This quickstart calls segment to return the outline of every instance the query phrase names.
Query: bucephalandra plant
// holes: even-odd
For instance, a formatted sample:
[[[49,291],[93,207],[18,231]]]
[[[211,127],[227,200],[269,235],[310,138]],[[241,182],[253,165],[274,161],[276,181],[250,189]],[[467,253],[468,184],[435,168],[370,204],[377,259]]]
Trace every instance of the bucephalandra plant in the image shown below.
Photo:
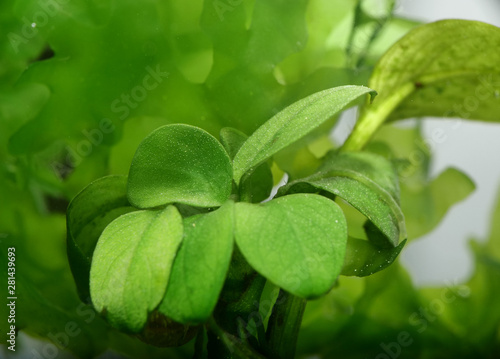
[[[197,336],[195,348],[199,357],[207,350],[209,358],[292,358],[306,300],[324,296],[335,286],[340,276],[368,276],[386,268],[396,259],[408,239],[401,205],[397,161],[387,151],[363,150],[383,122],[419,116],[456,116],[487,121],[498,121],[500,104],[500,30],[490,25],[471,21],[447,20],[419,27],[397,42],[380,60],[373,71],[369,86],[341,86],[315,93],[296,102],[277,113],[248,137],[237,129],[223,127],[218,139],[199,127],[183,124],[171,124],[157,128],[142,141],[136,151],[127,176],[107,176],[91,183],[73,199],[67,211],[68,255],[80,296],[85,302],[89,298],[96,311],[114,327],[156,346],[182,345]],[[274,156],[316,132],[323,124],[362,100],[364,104],[355,128],[345,143],[320,158],[320,165],[306,177],[293,177],[269,200],[274,181],[272,168]],[[252,330],[248,319],[267,284],[281,289],[267,321],[262,317]],[[361,223],[349,224],[343,210],[347,204],[364,217]],[[468,96],[481,96],[481,105],[466,108],[466,114],[457,103]],[[203,346],[206,331],[208,339],[207,349]]]

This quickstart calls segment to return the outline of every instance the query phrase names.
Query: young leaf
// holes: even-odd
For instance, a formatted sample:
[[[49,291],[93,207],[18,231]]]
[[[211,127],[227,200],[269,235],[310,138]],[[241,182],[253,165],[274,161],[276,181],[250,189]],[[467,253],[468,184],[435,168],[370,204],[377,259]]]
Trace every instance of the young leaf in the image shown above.
[[[343,263],[347,238],[346,222],[343,213],[336,203],[324,197],[312,194],[297,194],[279,198],[264,204],[235,203],[235,239],[244,257],[254,269],[274,283],[292,294],[306,298],[313,298],[324,294],[331,288],[339,274]]]
[[[373,96],[375,92],[367,87],[359,86],[343,86],[318,92],[291,105],[274,116],[252,134],[239,150],[234,159],[234,178],[237,184],[245,173],[287,146],[302,138],[345,108],[352,102],[362,96],[369,93]]]
[[[303,190],[305,186],[312,186],[317,189],[339,196],[350,204],[363,214],[373,223],[383,236],[369,236],[369,239],[379,246],[388,246],[393,247],[397,246],[400,240],[406,238],[406,232],[403,214],[398,203],[398,197],[399,188],[396,180],[397,176],[395,171],[390,163],[382,157],[368,153],[341,153],[328,156],[320,171],[312,176],[294,181],[279,189],[278,195],[297,192],[297,190]],[[384,239],[383,243],[378,239]]]
[[[461,20],[444,20],[418,27],[401,39],[381,58],[373,72],[369,85],[380,93],[373,104],[366,107],[353,132],[344,145],[344,150],[357,150],[363,147],[377,129],[386,119],[393,120],[424,116],[457,117],[487,121],[498,121],[498,109],[500,105],[500,53],[496,50],[500,45],[500,28],[481,22]]]
[[[362,277],[371,275],[384,269],[394,262],[397,257],[406,243],[406,239],[400,243],[397,247],[387,248],[379,248],[369,241],[352,237],[348,237],[346,254],[344,264],[342,268],[341,275]]]
[[[211,314],[216,304],[225,279],[231,258],[233,246],[233,202],[229,201],[221,207],[212,213],[194,216],[184,219],[184,239],[174,262],[171,275],[165,295],[159,307],[160,312],[176,321],[183,323],[204,323]]]
[[[226,201],[232,190],[232,169],[230,159],[221,144],[212,136],[203,130],[189,125],[176,124],[160,127],[145,138],[139,146],[134,157],[130,168],[128,186],[128,198],[133,205],[140,208],[151,208],[175,202],[194,206],[205,207],[219,206]]]
[[[165,209],[157,211],[138,211],[121,216],[108,225],[101,236],[95,250],[90,275],[90,288],[93,304],[97,311],[105,315],[111,324],[121,330],[132,332],[139,332],[146,322],[149,314],[162,300],[169,278],[173,261],[183,236],[182,218],[174,206],[169,206]]]
[[[108,224],[119,216],[135,210],[126,199],[126,176],[107,176],[94,181],[82,190],[71,202],[67,211],[67,250],[70,267],[73,274],[80,298],[86,303],[90,296],[89,287],[89,275],[92,256],[99,237]]]

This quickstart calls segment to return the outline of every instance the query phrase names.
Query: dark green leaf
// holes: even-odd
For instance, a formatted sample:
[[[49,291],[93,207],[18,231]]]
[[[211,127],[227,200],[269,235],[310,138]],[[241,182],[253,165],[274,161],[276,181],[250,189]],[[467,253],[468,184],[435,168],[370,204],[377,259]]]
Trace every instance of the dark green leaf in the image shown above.
[[[184,220],[184,239],[173,264],[172,271],[166,292],[159,309],[165,315],[181,323],[204,323],[211,314],[216,304],[225,279],[231,258],[233,246],[233,202],[229,201],[214,212],[190,217]]]
[[[309,96],[289,106],[270,119],[250,136],[240,149],[234,160],[234,179],[238,183],[244,174],[279,151],[308,134],[329,119],[337,114],[355,100],[368,93],[373,96],[374,91],[368,88],[360,86],[344,86],[322,91]]]
[[[93,182],[80,192],[71,202],[67,211],[67,249],[69,262],[78,290],[81,299],[86,302],[90,296],[89,287],[89,276],[92,257],[97,242],[103,231],[109,223],[118,217],[134,210],[126,198],[126,176],[107,176]]]
[[[368,241],[361,239],[349,237],[347,244],[347,247],[345,261],[340,275],[351,276],[357,276],[362,277],[371,275],[384,269],[394,262],[404,246],[407,240],[402,241],[397,247],[389,248],[381,248]]]
[[[137,150],[131,165],[128,184],[128,198],[133,205],[140,208],[150,208],[174,202],[203,207],[220,206],[230,196],[232,185],[232,169],[229,157],[220,143],[212,136],[203,130],[192,126],[177,124],[162,127],[156,130],[143,140]]]
[[[334,202],[326,198],[312,194],[297,194],[276,199],[261,205],[242,203],[237,203],[235,207],[236,218],[235,231],[235,239],[243,255],[254,269],[274,283],[292,294],[306,298],[314,298],[327,292],[332,286],[339,274],[343,262],[347,237],[347,231],[345,219],[341,210]]]
[[[107,320],[114,326],[122,330],[133,332],[139,332],[146,322],[149,314],[156,308],[161,301],[165,292],[174,259],[183,236],[182,218],[174,206],[170,206],[163,210],[155,211],[146,210],[126,214],[116,219],[107,226],[99,240],[94,253],[90,275],[90,287],[93,304],[97,311],[106,316]]]

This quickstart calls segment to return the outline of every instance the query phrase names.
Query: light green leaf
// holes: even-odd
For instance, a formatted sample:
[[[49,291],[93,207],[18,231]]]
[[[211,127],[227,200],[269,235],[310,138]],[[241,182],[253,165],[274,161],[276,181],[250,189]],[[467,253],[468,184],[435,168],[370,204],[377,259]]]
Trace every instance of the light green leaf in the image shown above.
[[[132,332],[139,332],[146,322],[149,313],[155,309],[161,301],[165,292],[175,255],[183,237],[182,218],[174,206],[170,206],[163,210],[157,211],[140,211],[127,214],[116,219],[105,229],[97,244],[92,262],[90,277],[90,288],[92,301],[96,310],[105,316],[111,324],[121,330]]]
[[[352,102],[362,96],[369,93],[373,96],[374,90],[361,86],[342,86],[315,93],[291,105],[280,112],[265,123],[251,135],[238,152],[234,160],[234,178],[237,184],[245,173],[287,146],[302,138],[345,108]]]
[[[500,54],[497,50],[500,45],[500,28],[481,22],[461,20],[444,20],[418,27],[401,39],[381,58],[373,72],[368,86],[378,91],[379,95],[374,103],[366,107],[351,136],[343,147],[347,150],[357,150],[364,146],[376,130],[386,119],[391,120],[428,116],[443,117],[457,117],[487,121],[499,121],[498,110],[500,103]]]
[[[452,206],[468,197],[475,190],[475,185],[467,175],[456,169],[452,168],[448,168],[429,183],[424,185],[423,187],[413,188],[409,186],[402,185],[402,208],[405,215],[409,241],[417,238],[429,232],[438,225],[447,212]]]
[[[402,241],[397,247],[389,248],[379,248],[369,241],[352,237],[349,237],[347,244],[346,256],[342,270],[341,275],[362,277],[371,275],[386,268],[393,263],[403,248],[407,240]]]
[[[260,205],[244,203],[237,203],[235,207],[235,240],[244,257],[254,269],[274,283],[292,294],[306,298],[314,298],[326,293],[333,285],[340,272],[344,259],[347,237],[346,221],[340,208],[332,200],[313,194],[296,194],[279,198]]]
[[[279,190],[278,195],[300,191],[305,191],[304,186],[311,186],[319,191],[321,190],[342,198],[363,214],[376,226],[383,236],[367,236],[375,245],[396,247],[400,241],[406,237],[406,232],[403,213],[399,205],[399,189],[396,173],[390,162],[379,156],[369,153],[344,153],[336,154],[332,153],[327,157],[323,166],[316,174],[290,183]],[[383,239],[382,243],[379,239]]]
[[[189,125],[176,124],[161,127],[153,132],[142,141],[137,150],[130,168],[128,186],[128,198],[133,205],[140,208],[149,208],[163,205],[174,202],[203,207],[220,206],[229,197],[232,187],[232,169],[229,157],[220,143],[212,136],[203,130]]]
[[[201,323],[206,321],[214,309],[225,280],[231,258],[233,246],[233,202],[229,201],[222,207],[211,213],[194,216],[184,219],[184,239],[174,262],[170,279],[164,298],[159,308],[160,312],[180,323]]]
[[[119,216],[135,210],[126,199],[126,176],[107,176],[94,181],[79,193],[71,202],[67,211],[67,249],[69,262],[77,287],[81,299],[86,302],[90,296],[89,287],[89,275],[92,256],[98,240],[107,225]]]

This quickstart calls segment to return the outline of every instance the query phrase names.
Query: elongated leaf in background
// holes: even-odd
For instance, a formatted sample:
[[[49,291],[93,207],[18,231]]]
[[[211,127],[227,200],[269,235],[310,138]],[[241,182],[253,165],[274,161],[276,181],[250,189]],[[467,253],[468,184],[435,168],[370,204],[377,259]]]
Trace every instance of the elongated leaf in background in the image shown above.
[[[282,149],[305,136],[329,119],[337,114],[358,98],[369,93],[373,96],[375,92],[367,87],[359,86],[342,86],[315,93],[291,105],[280,112],[265,123],[249,137],[237,153],[234,160],[234,179],[238,183],[245,172],[269,158]]]
[[[457,169],[452,168],[448,168],[431,181],[419,187],[415,188],[403,185],[401,194],[402,196],[402,207],[406,220],[408,239],[413,240],[429,232],[438,225],[450,208],[454,205],[468,197],[475,190],[475,185],[469,177]]]
[[[457,117],[487,121],[500,121],[498,110],[500,106],[500,54],[497,50],[500,45],[500,29],[492,25],[476,21],[458,20],[445,20],[417,27],[405,36],[388,50],[377,64],[370,79],[369,86],[380,93],[375,102],[366,106],[352,134],[344,146],[346,150],[356,150],[364,146],[374,132],[384,121],[426,116],[445,117]]]
[[[80,298],[85,302],[90,298],[89,287],[89,276],[92,257],[97,241],[108,224],[118,217],[135,210],[126,199],[126,176],[107,176],[94,181],[79,193],[70,203],[67,213],[67,247],[69,263],[77,286]]]
[[[342,198],[362,213],[376,226],[383,236],[368,236],[376,245],[396,247],[402,239],[406,238],[406,233],[403,213],[399,205],[398,196],[399,189],[396,173],[390,162],[379,156],[368,153],[342,153],[328,155],[324,164],[318,172],[311,176],[291,182],[279,190],[278,195],[301,191],[305,185],[314,187],[319,191],[325,191]]]
[[[148,210],[135,212],[123,215],[112,222],[104,231],[97,244],[92,262],[90,277],[90,287],[92,302],[96,310],[105,316],[110,323],[121,330],[131,332],[139,332],[146,322],[148,315],[161,301],[165,292],[174,259],[183,236],[182,218],[174,206],[170,206],[163,210],[155,211]]]
[[[184,239],[174,262],[167,290],[159,308],[161,313],[181,323],[203,323],[208,319],[214,309],[225,280],[231,258],[233,247],[233,218],[234,206],[233,202],[229,201],[222,207],[211,213],[189,217],[184,220]]]
[[[312,194],[297,194],[279,198],[260,205],[244,203],[237,203],[235,207],[235,240],[244,257],[254,269],[275,284],[295,295],[306,298],[314,298],[326,293],[333,285],[340,272],[344,259],[347,237],[347,230],[344,216],[337,204],[327,198]]]
[[[164,126],[154,131],[142,141],[138,148],[131,164],[128,183],[128,198],[133,205],[140,208],[149,208],[171,203],[179,203],[202,207],[220,206],[229,197],[232,187],[232,167],[229,157],[221,144],[212,136],[203,130],[189,125],[176,124]]]

